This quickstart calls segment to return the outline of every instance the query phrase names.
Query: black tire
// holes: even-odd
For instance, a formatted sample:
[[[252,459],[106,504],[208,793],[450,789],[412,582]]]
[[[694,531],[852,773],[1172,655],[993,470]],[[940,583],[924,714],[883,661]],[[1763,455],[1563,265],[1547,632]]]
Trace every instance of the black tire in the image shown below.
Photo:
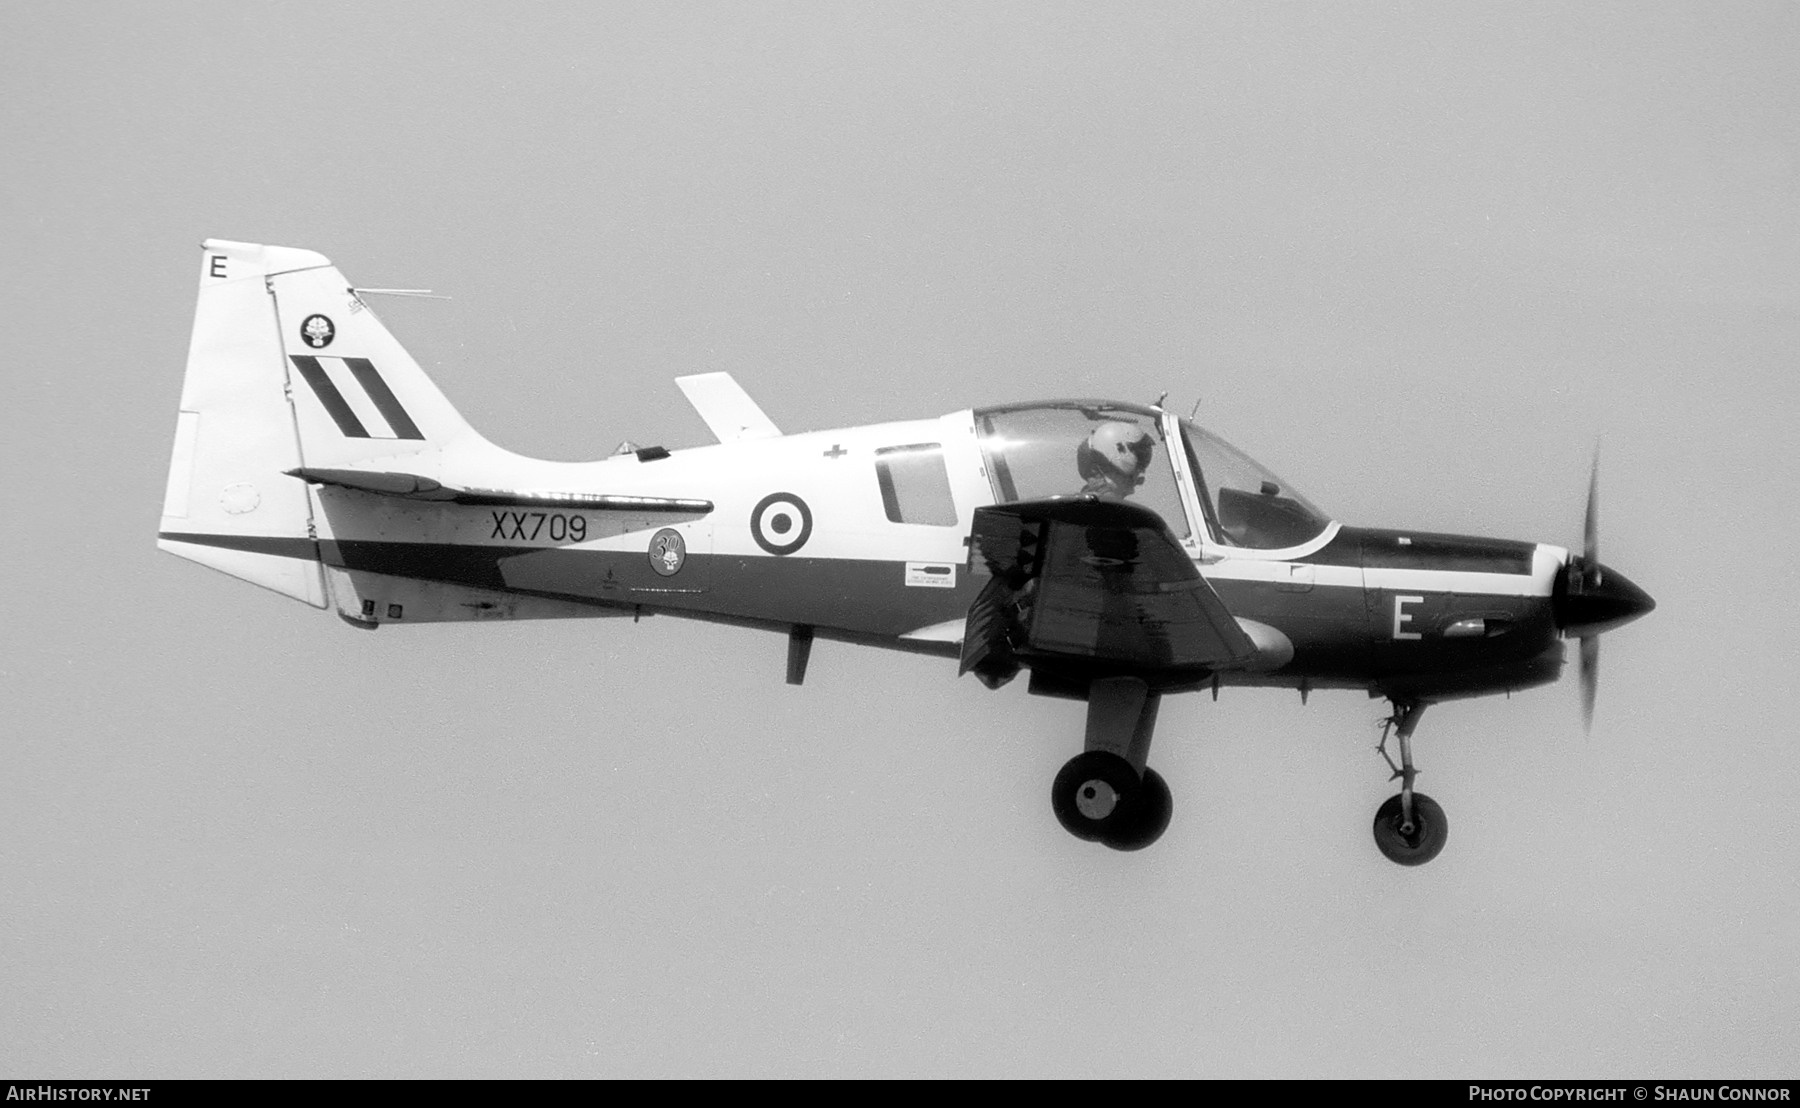
[[[1109,752],[1091,751],[1072,758],[1056,776],[1052,790],[1052,808],[1062,826],[1072,834],[1086,841],[1103,840],[1113,827],[1121,825],[1131,809],[1134,795],[1140,791],[1140,779],[1127,760]]]
[[[1447,818],[1442,808],[1428,796],[1415,792],[1413,796],[1414,824],[1409,833],[1402,831],[1402,797],[1398,794],[1389,798],[1378,810],[1374,820],[1373,829],[1376,844],[1385,857],[1398,864],[1408,866],[1422,865],[1434,859],[1442,850],[1447,840]]]
[[[1153,769],[1147,767],[1140,786],[1119,818],[1118,825],[1107,829],[1101,838],[1105,845],[1119,851],[1139,851],[1157,841],[1168,827],[1172,814],[1172,795],[1163,777]]]

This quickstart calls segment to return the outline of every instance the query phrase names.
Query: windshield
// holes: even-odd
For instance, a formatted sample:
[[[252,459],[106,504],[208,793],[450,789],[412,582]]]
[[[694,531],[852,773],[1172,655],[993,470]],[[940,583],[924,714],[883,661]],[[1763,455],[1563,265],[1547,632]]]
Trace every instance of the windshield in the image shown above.
[[[1004,503],[1083,494],[1138,503],[1158,513],[1178,540],[1191,535],[1174,477],[1173,463],[1155,409],[1097,401],[1069,401],[984,409],[974,413],[981,443],[997,500]]]
[[[1179,421],[1208,529],[1220,544],[1253,549],[1277,549],[1301,545],[1320,534],[1330,520],[1294,488],[1230,444],[1188,420]]]

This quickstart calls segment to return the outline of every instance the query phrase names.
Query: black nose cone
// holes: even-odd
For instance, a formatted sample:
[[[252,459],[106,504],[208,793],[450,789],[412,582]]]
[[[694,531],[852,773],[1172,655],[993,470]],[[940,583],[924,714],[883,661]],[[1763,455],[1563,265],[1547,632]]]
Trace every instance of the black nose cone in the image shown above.
[[[1580,557],[1573,557],[1558,584],[1553,599],[1556,623],[1566,634],[1583,637],[1594,635],[1616,628],[1647,614],[1656,607],[1653,598],[1623,575],[1601,564],[1584,562]]]

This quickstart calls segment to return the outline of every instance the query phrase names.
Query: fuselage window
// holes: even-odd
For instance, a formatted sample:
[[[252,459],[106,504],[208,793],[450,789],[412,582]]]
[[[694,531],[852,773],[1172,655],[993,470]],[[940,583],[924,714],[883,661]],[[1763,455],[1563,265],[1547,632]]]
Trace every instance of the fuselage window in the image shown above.
[[[941,444],[929,443],[882,448],[876,451],[875,468],[886,517],[892,522],[952,527],[958,523]]]

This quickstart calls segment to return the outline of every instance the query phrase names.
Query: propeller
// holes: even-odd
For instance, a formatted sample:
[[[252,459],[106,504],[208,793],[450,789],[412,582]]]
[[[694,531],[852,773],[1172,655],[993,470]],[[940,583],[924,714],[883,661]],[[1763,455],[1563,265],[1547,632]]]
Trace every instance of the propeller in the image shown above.
[[[1584,592],[1596,589],[1604,583],[1604,570],[1598,558],[1597,488],[1599,451],[1596,447],[1590,470],[1590,480],[1584,517],[1583,548],[1581,558]],[[1598,670],[1600,644],[1597,632],[1579,638],[1579,670],[1584,732],[1590,735],[1597,696]]]
[[[1567,635],[1579,639],[1579,670],[1584,728],[1590,731],[1597,697],[1599,647],[1599,635],[1648,613],[1655,607],[1654,599],[1623,576],[1605,567],[1598,559],[1598,452],[1597,448],[1591,469],[1583,532],[1582,553],[1570,556],[1551,598],[1556,625]]]

